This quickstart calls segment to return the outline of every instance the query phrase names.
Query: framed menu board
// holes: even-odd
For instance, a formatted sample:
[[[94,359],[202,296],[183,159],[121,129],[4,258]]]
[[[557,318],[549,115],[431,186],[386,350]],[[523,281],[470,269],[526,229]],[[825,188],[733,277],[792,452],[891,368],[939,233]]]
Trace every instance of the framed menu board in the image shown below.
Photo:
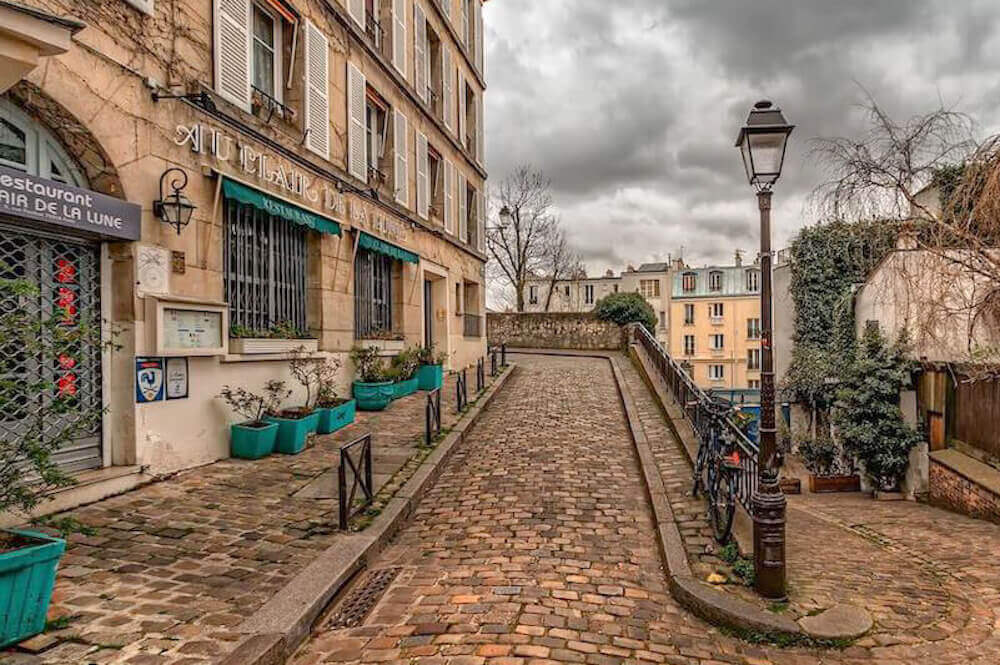
[[[147,296],[147,325],[150,331],[152,349],[159,356],[206,356],[223,355],[227,352],[228,334],[228,308],[224,303],[202,302],[177,298],[166,299]]]

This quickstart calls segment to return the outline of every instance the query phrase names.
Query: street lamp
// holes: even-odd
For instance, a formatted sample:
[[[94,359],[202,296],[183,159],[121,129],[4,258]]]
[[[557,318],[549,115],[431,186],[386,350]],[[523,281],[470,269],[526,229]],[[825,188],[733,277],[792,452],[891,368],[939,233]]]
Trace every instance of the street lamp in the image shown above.
[[[188,225],[196,207],[183,192],[188,183],[188,176],[182,169],[174,167],[163,172],[160,179],[160,198],[153,202],[153,212],[164,222],[174,227],[179,235],[184,227]],[[164,185],[167,178],[172,173],[180,174],[169,182],[173,192],[168,195],[164,193]]]
[[[780,176],[788,138],[794,127],[788,123],[780,110],[769,101],[758,101],[751,110],[745,125],[741,128],[735,144],[740,150],[749,183],[756,188],[760,215],[761,291],[761,349],[760,446],[757,487],[752,497],[755,576],[756,591],[767,599],[782,599],[786,597],[785,535],[786,501],[778,481],[775,415],[775,396],[773,351],[771,233],[770,228],[771,188]]]
[[[499,212],[500,224],[499,228],[504,229],[512,224],[512,215],[510,210],[508,206],[504,205]]]

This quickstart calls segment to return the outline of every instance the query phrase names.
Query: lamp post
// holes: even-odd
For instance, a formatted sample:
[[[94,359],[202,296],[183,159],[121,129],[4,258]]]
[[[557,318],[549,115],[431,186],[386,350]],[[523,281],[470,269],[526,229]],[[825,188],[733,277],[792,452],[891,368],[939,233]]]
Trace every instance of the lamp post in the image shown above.
[[[771,189],[780,176],[788,137],[794,127],[788,123],[780,110],[769,101],[759,101],[751,109],[746,123],[740,130],[735,146],[740,149],[748,180],[756,189],[760,216],[761,294],[761,346],[760,457],[758,463],[758,483],[752,498],[755,577],[756,591],[765,598],[782,599],[786,597],[785,533],[786,513],[786,500],[780,488],[778,477],[775,417],[775,395],[773,350],[771,232],[770,227]]]

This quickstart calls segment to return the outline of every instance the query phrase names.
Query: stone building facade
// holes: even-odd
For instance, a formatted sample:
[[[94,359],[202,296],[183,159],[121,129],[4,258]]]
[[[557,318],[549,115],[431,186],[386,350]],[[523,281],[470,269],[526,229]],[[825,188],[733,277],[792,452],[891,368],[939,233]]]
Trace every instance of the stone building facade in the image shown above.
[[[673,357],[690,364],[693,379],[700,387],[722,391],[749,391],[747,397],[755,402],[760,385],[760,266],[755,264],[683,269],[674,273],[670,304],[671,325],[669,351]]]
[[[113,476],[119,490],[139,477],[210,462],[228,456],[228,425],[236,419],[216,396],[226,383],[258,390],[270,378],[288,379],[287,348],[300,344],[343,360],[342,389],[347,393],[352,373],[348,353],[354,345],[378,344],[387,355],[407,345],[431,343],[447,353],[450,368],[466,367],[485,354],[483,93],[483,30],[481,0],[28,0],[2,1],[0,15],[0,259],[40,285],[58,307],[85,308],[119,329],[116,347],[72,369],[88,380],[94,403],[108,407],[99,432],[61,462],[97,487]],[[186,225],[165,224],[175,196],[195,206]],[[163,392],[146,396],[138,384],[161,371]],[[85,202],[71,213],[60,203]]]

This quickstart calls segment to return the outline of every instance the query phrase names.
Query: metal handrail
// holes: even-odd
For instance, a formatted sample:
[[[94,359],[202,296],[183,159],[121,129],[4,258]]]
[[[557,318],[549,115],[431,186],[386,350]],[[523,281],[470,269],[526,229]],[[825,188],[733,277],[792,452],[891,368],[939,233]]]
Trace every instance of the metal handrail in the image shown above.
[[[707,445],[712,440],[713,430],[729,438],[739,451],[741,460],[740,470],[737,476],[736,488],[739,501],[746,511],[752,515],[752,497],[758,484],[759,446],[748,437],[728,415],[720,415],[720,405],[708,393],[696,385],[688,372],[670,355],[645,327],[639,324],[630,324],[629,329],[629,338],[643,349],[676,401],[682,408],[686,418],[690,421],[701,445]]]

